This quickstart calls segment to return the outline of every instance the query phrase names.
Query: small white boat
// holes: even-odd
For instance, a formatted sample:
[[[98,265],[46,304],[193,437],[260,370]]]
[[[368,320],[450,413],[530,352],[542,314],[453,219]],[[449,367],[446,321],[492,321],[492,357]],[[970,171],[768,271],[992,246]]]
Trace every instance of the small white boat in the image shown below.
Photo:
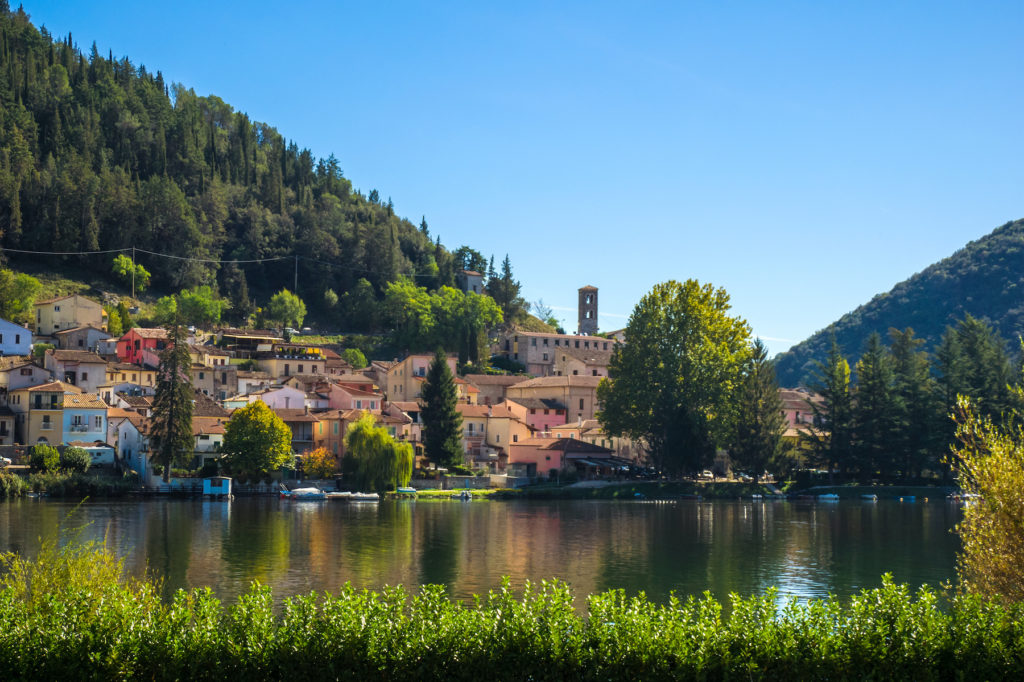
[[[327,493],[315,487],[310,487],[306,488],[298,488],[291,490],[281,490],[280,494],[283,498],[290,499],[294,501],[319,501],[327,499]]]
[[[837,501],[841,498],[836,494],[832,493],[833,494],[822,494],[817,496],[817,500],[828,501]]]
[[[860,496],[862,500],[869,501],[877,501],[877,495],[873,494],[863,494]]]
[[[355,493],[351,493],[349,500],[353,502],[379,502],[379,497],[378,493],[363,493],[357,492]]]
[[[412,487],[397,487],[397,493],[404,494],[410,494],[414,495],[417,493],[417,489]]]

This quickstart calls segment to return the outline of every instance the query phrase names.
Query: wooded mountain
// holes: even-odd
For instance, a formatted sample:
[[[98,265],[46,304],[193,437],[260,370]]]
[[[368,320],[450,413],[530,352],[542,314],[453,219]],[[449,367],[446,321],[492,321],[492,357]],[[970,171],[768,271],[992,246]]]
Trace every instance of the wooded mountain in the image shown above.
[[[950,256],[895,286],[890,292],[881,294],[775,358],[780,385],[793,386],[805,383],[816,361],[823,360],[827,354],[833,331],[845,355],[852,358],[859,357],[869,336],[875,331],[887,339],[889,329],[912,327],[917,336],[925,340],[925,350],[932,350],[947,327],[969,314],[987,322],[1012,343],[1024,332],[1024,219],[1003,224],[988,235],[970,243]]]
[[[456,265],[451,253],[430,237],[425,219],[418,227],[394,214],[392,203],[373,190],[367,197],[354,190],[336,158],[317,159],[265,123],[253,121],[214,95],[202,97],[180,84],[166,84],[161,73],[93,49],[86,55],[75,46],[70,35],[59,38],[33,26],[28,15],[0,0],[0,248],[54,251],[88,251],[134,247],[191,258],[244,260],[298,255],[298,293],[309,301],[320,302],[328,288],[341,295],[366,277],[379,299],[385,284],[407,274],[429,289],[454,284]],[[168,259],[140,254],[138,259],[153,275],[153,288],[166,291],[212,283],[231,298],[235,310],[249,308],[254,293],[264,300],[278,288],[294,286],[295,260],[236,265]],[[88,257],[86,265],[109,273],[112,254]],[[44,258],[0,252],[16,268],[19,260]],[[44,262],[60,268],[61,258],[47,256]],[[82,256],[68,257],[64,262],[82,265]]]

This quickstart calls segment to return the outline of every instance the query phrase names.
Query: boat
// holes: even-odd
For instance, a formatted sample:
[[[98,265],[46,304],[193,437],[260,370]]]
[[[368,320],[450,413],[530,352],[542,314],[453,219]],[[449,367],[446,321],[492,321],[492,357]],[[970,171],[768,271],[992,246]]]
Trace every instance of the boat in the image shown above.
[[[346,491],[342,492],[331,491],[326,493],[327,500],[340,501],[348,501],[352,498],[352,493]]]
[[[366,493],[356,492],[350,494],[349,500],[353,502],[379,502],[379,497],[378,493]]]
[[[315,487],[309,487],[307,488],[297,488],[289,491],[285,489],[281,490],[280,494],[282,498],[289,499],[296,501],[321,501],[327,499],[327,493]]]
[[[417,489],[412,487],[397,487],[397,493],[402,494],[406,494],[417,495]]]
[[[452,495],[450,499],[471,500],[473,499],[472,493],[468,490],[462,490]]]
[[[838,494],[831,493],[825,494],[818,495],[817,499],[823,501],[838,501],[840,498]]]
[[[873,494],[863,494],[860,496],[862,500],[869,501],[877,501],[877,495]]]
[[[755,500],[759,500],[763,499],[763,495],[759,494],[751,494],[751,499]]]

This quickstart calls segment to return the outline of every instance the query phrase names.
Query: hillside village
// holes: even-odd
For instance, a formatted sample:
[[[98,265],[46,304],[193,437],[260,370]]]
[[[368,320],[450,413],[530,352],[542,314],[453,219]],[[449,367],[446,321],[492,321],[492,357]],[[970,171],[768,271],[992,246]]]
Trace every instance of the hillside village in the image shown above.
[[[37,444],[81,447],[91,455],[93,464],[137,473],[144,486],[160,486],[159,477],[149,461],[148,431],[160,354],[168,344],[166,329],[134,327],[117,339],[106,332],[105,313],[100,303],[76,294],[35,302],[31,330],[0,319],[0,452],[16,462],[25,460],[27,448]],[[526,374],[467,374],[456,377],[465,466],[488,484],[503,486],[570,474],[583,478],[607,477],[645,463],[643,450],[637,443],[605,434],[595,417],[600,408],[595,394],[623,332],[597,335],[597,288],[579,289],[579,328],[576,334],[542,333],[511,329],[496,333],[491,355],[525,366]],[[194,457],[188,469],[197,472],[218,459],[226,424],[235,410],[260,400],[291,429],[292,452],[297,456],[323,447],[341,463],[348,427],[368,412],[394,438],[414,445],[417,471],[431,471],[422,454],[420,393],[432,354],[412,354],[400,359],[372,360],[367,367],[353,368],[331,347],[301,343],[301,336],[289,342],[275,330],[222,328],[190,331],[191,379],[195,398],[193,415]],[[787,391],[783,396],[792,438],[807,419],[806,393]],[[448,355],[449,369],[456,375],[457,354]],[[48,344],[41,353],[32,353],[38,344]],[[473,286],[473,277],[463,277],[466,286]]]

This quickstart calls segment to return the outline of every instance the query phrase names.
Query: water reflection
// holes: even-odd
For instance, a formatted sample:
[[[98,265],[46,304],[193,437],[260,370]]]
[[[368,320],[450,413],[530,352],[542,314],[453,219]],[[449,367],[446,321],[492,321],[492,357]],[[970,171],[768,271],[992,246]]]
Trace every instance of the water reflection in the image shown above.
[[[959,509],[947,503],[849,502],[822,504],[811,502],[506,502],[406,501],[375,504],[300,503],[269,499],[237,499],[232,502],[161,500],[73,504],[26,500],[0,504],[0,549],[32,554],[55,529],[83,526],[86,538],[106,538],[134,574],[161,577],[165,595],[181,587],[211,585],[222,598],[233,598],[256,580],[273,586],[278,597],[316,590],[333,591],[346,582],[371,589],[386,584],[442,583],[455,599],[498,587],[502,575],[512,575],[513,583],[557,577],[571,583],[579,595],[617,587],[663,601],[673,591],[682,596],[708,591],[723,600],[732,592],[746,595],[777,586],[782,594],[805,598],[835,594],[842,596],[879,583],[880,574],[891,571],[897,581],[936,586],[953,577],[958,538],[949,531],[960,518]]]

